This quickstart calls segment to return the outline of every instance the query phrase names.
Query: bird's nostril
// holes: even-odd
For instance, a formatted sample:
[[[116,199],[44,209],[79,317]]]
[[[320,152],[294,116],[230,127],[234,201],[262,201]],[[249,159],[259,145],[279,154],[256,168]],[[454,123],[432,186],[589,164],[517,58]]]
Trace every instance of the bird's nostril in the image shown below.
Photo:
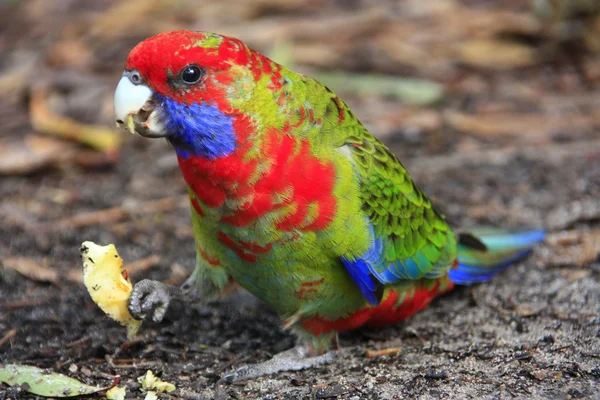
[[[117,118],[116,123],[121,124],[123,124],[123,121],[119,119],[118,120]]]

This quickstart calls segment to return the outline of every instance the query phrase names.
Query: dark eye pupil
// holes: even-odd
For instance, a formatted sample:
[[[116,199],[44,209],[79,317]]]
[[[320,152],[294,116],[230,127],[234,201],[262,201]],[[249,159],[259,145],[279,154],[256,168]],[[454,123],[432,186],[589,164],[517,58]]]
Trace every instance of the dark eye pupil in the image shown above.
[[[202,75],[200,68],[196,66],[189,66],[185,68],[184,68],[181,75],[183,81],[187,83],[191,84],[195,83],[199,81]]]

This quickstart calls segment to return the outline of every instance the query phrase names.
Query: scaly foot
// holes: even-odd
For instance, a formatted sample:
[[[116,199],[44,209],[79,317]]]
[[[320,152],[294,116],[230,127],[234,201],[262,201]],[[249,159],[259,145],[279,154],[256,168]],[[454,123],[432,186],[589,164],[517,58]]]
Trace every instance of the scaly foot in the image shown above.
[[[169,285],[156,281],[145,279],[135,284],[129,302],[128,309],[132,316],[137,319],[150,319],[156,323],[158,323],[162,321],[172,299],[176,297],[184,297],[185,291],[181,288]]]
[[[330,351],[322,355],[316,356],[311,356],[308,347],[304,346],[298,346],[275,355],[273,358],[262,363],[248,365],[241,367],[235,371],[225,375],[216,383],[231,383],[235,381],[245,380],[276,373],[284,371],[293,371],[311,368],[321,365],[331,363],[337,355],[337,351]]]

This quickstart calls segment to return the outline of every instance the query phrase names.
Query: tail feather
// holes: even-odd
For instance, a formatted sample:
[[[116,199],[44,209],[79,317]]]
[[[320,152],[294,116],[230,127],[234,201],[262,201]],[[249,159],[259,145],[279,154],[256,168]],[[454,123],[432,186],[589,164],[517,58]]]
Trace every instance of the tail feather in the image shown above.
[[[468,242],[464,243],[459,240],[458,249],[458,265],[449,272],[450,279],[457,284],[470,284],[487,281],[504,269],[530,254],[534,245],[544,240],[545,234],[544,230],[513,231],[494,229],[479,229],[468,232],[486,246],[486,250],[470,247]]]

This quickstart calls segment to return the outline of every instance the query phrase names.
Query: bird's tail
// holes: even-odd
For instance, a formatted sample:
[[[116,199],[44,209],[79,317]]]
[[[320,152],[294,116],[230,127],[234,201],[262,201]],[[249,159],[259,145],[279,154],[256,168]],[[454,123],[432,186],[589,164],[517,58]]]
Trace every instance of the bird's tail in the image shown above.
[[[449,271],[449,277],[454,283],[465,285],[487,281],[504,269],[530,254],[534,245],[544,239],[546,233],[542,230],[529,230],[513,231],[497,229],[477,229],[458,234],[458,247],[457,266]]]

